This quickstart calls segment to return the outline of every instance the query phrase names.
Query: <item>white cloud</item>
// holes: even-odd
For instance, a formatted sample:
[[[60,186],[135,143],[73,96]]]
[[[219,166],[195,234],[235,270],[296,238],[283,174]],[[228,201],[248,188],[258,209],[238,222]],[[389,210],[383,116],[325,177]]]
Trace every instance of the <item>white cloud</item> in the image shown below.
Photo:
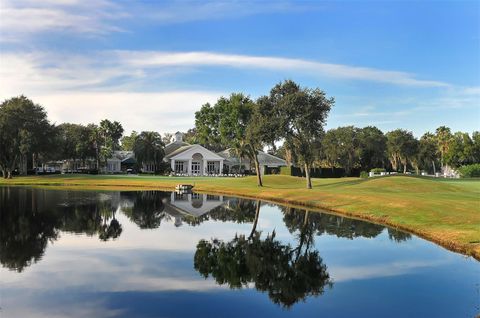
[[[105,0],[85,0],[81,1],[77,0],[45,1],[20,0],[16,1],[8,0],[3,0],[0,7],[1,15],[0,28],[3,42],[20,42],[26,36],[46,31],[69,32],[94,35],[100,35],[116,31],[121,31],[122,29],[115,25],[112,21],[129,16],[125,10],[117,5],[113,2]]]
[[[143,89],[164,74],[174,75],[184,72],[188,72],[198,68],[221,67],[245,70],[256,70],[260,69],[281,73],[285,78],[305,74],[315,78],[322,78],[327,77],[348,80],[372,81],[404,86],[425,87],[437,87],[450,86],[447,83],[427,80],[421,80],[408,73],[363,67],[338,64],[332,64],[300,59],[227,54],[204,52],[177,52],[147,51],[102,51],[88,53],[81,55],[40,52],[30,53],[3,53],[0,57],[0,81],[2,85],[2,95],[12,95],[69,90],[131,90],[141,87]]]
[[[319,77],[324,76],[336,78],[355,80],[365,80],[399,85],[428,87],[444,87],[450,84],[438,81],[417,79],[414,75],[404,72],[385,70],[372,68],[338,64],[325,63],[301,59],[261,56],[257,56],[226,54],[203,52],[192,52],[178,53],[151,51],[115,51],[122,64],[142,68],[181,66],[221,66],[237,68],[263,69],[279,71],[286,71],[290,74],[300,73],[309,74]]]
[[[448,261],[442,260],[416,260],[412,261],[397,261],[386,264],[371,264],[364,266],[330,266],[329,269],[331,276],[335,282],[341,282],[355,280],[362,280],[379,278],[397,276],[408,274],[422,268],[435,267],[448,263]]]
[[[0,30],[2,35],[0,42],[15,42],[19,43],[28,38],[35,40],[32,35],[44,32],[63,32],[96,36],[125,30],[119,26],[121,22],[140,24],[146,21],[155,24],[172,24],[203,20],[222,19],[227,19],[264,13],[301,11],[316,9],[322,7],[317,4],[296,3],[292,1],[177,1],[148,2],[101,0],[2,0],[0,8],[1,12]]]

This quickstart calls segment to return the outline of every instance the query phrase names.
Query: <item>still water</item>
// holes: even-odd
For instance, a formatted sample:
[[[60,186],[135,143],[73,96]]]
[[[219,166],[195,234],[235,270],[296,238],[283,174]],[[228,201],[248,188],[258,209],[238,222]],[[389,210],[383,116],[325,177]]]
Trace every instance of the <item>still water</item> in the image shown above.
[[[312,211],[299,210],[263,202],[215,195],[183,194],[155,191],[129,192],[73,191],[0,187],[1,244],[0,249],[0,317],[303,317],[474,317],[480,313],[480,262],[448,251],[434,244],[403,232],[366,222]]]

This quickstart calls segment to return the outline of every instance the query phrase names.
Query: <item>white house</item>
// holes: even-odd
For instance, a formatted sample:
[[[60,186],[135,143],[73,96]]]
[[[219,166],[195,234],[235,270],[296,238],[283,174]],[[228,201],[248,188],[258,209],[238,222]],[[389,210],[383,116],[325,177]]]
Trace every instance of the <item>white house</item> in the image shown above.
[[[223,173],[224,158],[198,144],[191,145],[183,141],[183,134],[179,132],[175,133],[175,141],[169,144],[165,148],[165,160],[169,162],[172,170],[175,174],[196,176],[205,175],[218,175]]]

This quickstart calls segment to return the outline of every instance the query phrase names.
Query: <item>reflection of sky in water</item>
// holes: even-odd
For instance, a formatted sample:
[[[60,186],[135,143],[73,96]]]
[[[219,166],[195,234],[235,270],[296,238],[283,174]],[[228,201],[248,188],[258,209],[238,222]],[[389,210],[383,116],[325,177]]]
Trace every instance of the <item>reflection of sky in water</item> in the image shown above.
[[[164,220],[157,229],[141,229],[122,213],[117,213],[116,217],[124,229],[117,240],[102,242],[97,237],[63,232],[57,240],[49,244],[41,260],[19,273],[0,268],[1,294],[1,317],[84,317],[137,316],[152,317],[195,316],[199,317],[292,316],[307,317],[311,316],[338,317],[366,316],[391,317],[471,317],[480,312],[480,267],[478,262],[450,252],[431,243],[414,237],[400,243],[390,240],[386,228],[375,238],[357,237],[353,239],[342,238],[329,234],[315,236],[314,245],[327,267],[334,284],[318,297],[310,297],[286,310],[271,302],[267,294],[258,292],[253,288],[231,290],[226,286],[217,285],[213,279],[204,279],[193,267],[193,258],[198,240],[216,238],[229,241],[237,234],[249,235],[252,223],[237,224],[231,221],[224,222],[208,220],[194,227],[184,223],[179,227],[175,226],[175,219]],[[275,230],[277,239],[295,246],[298,241],[296,233],[291,234],[285,226],[282,213],[276,206],[262,205],[257,229],[265,234]]]

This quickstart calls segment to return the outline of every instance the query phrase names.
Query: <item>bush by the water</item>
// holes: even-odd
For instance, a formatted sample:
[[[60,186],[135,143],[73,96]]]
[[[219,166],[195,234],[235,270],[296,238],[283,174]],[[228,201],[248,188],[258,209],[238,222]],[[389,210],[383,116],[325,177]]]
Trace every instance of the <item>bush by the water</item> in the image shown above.
[[[377,173],[379,173],[387,171],[383,168],[374,168],[369,171],[379,174]]]
[[[476,177],[480,177],[480,164],[473,164],[469,165],[463,166],[458,169],[459,174],[460,172],[461,177],[465,178]]]

